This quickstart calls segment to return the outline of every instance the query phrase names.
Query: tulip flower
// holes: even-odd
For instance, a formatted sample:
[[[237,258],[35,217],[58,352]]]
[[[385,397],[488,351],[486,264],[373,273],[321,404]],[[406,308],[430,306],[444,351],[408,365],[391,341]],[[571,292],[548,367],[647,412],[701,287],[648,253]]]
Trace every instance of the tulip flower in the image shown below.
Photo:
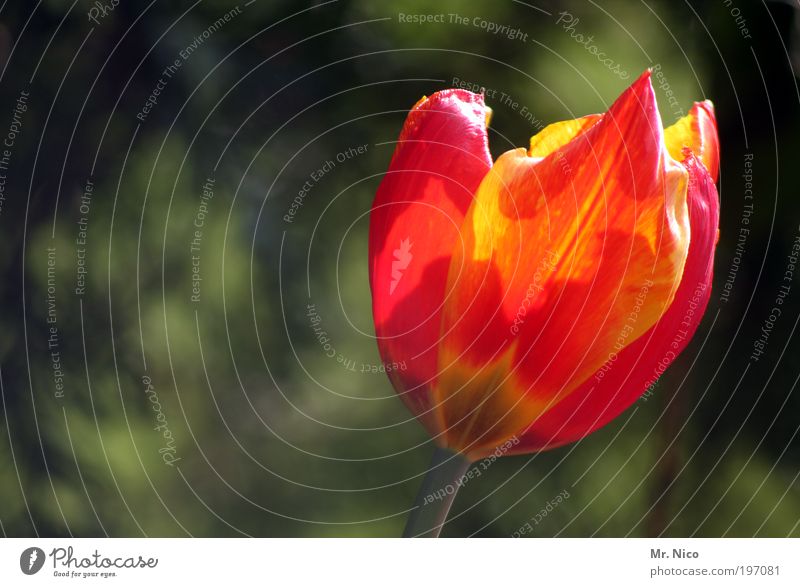
[[[454,88],[421,99],[409,113],[388,170],[376,194],[370,216],[369,255],[374,324],[383,362],[406,366],[388,373],[395,390],[439,446],[422,492],[460,478],[468,463],[492,454],[517,454],[548,450],[580,439],[611,421],[643,394],[686,346],[698,326],[709,299],[719,219],[716,185],[719,146],[712,102],[696,102],[687,116],[664,130],[648,70],[603,113],[549,125],[531,139],[529,148],[510,149],[493,162],[488,149],[487,125],[491,114],[482,95]],[[430,514],[421,503],[406,535],[437,535],[449,507],[447,502]]]

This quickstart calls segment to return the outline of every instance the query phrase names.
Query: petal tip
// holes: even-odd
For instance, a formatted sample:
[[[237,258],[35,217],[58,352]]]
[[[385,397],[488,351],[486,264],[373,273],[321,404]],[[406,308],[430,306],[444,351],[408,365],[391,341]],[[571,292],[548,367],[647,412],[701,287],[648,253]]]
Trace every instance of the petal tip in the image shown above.
[[[644,89],[648,87],[652,90],[652,73],[651,68],[647,68],[636,80],[631,86],[631,88]]]
[[[714,104],[711,100],[706,99],[702,101],[694,102],[689,113],[699,118],[703,112],[713,123],[716,128],[716,116]]]
[[[451,88],[435,92],[429,96],[423,95],[414,105],[411,109],[411,112],[430,109],[438,109],[447,110],[454,105],[462,104],[466,106],[474,105],[482,109],[486,108],[483,95],[466,90],[455,88]]]
[[[627,98],[636,98],[643,108],[648,108],[651,106],[657,110],[657,106],[655,92],[652,83],[650,70],[648,67],[620,96],[616,102],[622,102]]]

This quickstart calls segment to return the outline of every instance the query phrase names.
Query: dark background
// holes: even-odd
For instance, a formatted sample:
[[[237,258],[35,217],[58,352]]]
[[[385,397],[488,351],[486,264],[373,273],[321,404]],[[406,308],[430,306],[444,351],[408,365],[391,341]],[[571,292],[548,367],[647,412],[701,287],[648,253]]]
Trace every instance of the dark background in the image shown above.
[[[800,226],[798,36],[797,2],[570,1],[381,2],[345,0],[315,3],[257,0],[216,28],[215,24],[235,3],[122,0],[95,24],[87,18],[93,2],[5,2],[0,10],[0,140],[7,138],[20,92],[30,93],[11,151],[0,218],[1,315],[0,528],[6,536],[398,536],[430,458],[431,442],[396,398],[384,373],[360,372],[379,362],[371,324],[366,248],[369,207],[407,111],[420,97],[464,79],[514,97],[517,110],[490,98],[492,155],[526,143],[539,127],[519,113],[523,105],[542,124],[604,110],[643,69],[659,64],[683,110],[704,97],[716,104],[722,148],[720,188],[722,215],[714,291],[703,323],[688,349],[658,382],[655,393],[604,429],[579,443],[546,453],[500,459],[460,491],[445,536],[510,536],[529,522],[532,536],[800,536],[798,344],[795,336],[800,288],[797,274],[759,361],[749,358],[775,303]],[[192,303],[192,238],[203,186],[209,176],[215,180],[200,244],[201,300]],[[627,82],[610,72],[555,21],[564,10],[580,20],[574,27],[631,73]],[[63,397],[56,396],[48,317],[48,284],[53,286]],[[461,14],[470,24],[401,24],[398,13]],[[751,156],[754,200],[749,233],[737,252],[745,207],[745,158]],[[87,217],[86,292],[76,295],[79,218]],[[136,118],[167,66],[182,60],[143,122]],[[306,305],[312,304],[340,361],[329,357],[314,335]],[[474,17],[520,29],[528,38],[512,40],[472,25]],[[665,125],[676,120],[664,88],[655,88]],[[312,184],[290,224],[283,219],[306,180]],[[209,27],[215,28],[185,60],[179,54]],[[366,153],[337,163],[336,154],[366,144]],[[88,215],[79,206],[88,179],[94,186]],[[317,182],[309,179],[328,160],[336,163]],[[733,267],[737,268],[727,301],[720,298]],[[48,283],[48,248],[55,248],[55,263]]]

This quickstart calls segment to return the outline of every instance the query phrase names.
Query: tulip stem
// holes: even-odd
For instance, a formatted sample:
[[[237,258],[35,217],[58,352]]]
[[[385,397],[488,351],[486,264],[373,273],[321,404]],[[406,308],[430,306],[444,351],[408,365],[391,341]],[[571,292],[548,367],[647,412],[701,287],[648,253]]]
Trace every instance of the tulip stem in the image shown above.
[[[427,537],[434,538],[438,537],[445,522],[456,493],[461,485],[461,480],[471,463],[464,455],[452,451],[448,449],[437,447],[434,453],[431,463],[415,500],[414,507],[411,511],[402,537]]]

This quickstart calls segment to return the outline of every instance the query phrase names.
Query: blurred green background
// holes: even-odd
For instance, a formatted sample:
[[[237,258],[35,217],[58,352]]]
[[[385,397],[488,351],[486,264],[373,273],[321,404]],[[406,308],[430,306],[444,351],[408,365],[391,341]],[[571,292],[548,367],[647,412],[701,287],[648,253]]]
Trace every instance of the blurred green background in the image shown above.
[[[687,351],[659,381],[654,393],[604,429],[577,444],[537,455],[499,459],[460,491],[444,536],[800,536],[800,469],[797,323],[800,287],[795,279],[761,360],[748,360],[776,298],[800,224],[798,51],[797,2],[723,2],[402,1],[390,3],[350,0],[311,3],[259,0],[246,5],[212,1],[139,3],[124,0],[103,15],[95,3],[44,1],[0,8],[0,137],[15,125],[0,211],[2,284],[0,463],[0,528],[5,536],[399,536],[432,451],[431,442],[395,396],[385,374],[371,372],[379,360],[372,332],[366,250],[369,207],[408,109],[422,96],[464,80],[495,91],[490,139],[493,156],[526,143],[544,124],[603,110],[643,69],[658,65],[679,106],[669,103],[666,86],[655,88],[666,125],[698,99],[712,98],[717,108],[722,146],[722,219],[714,290],[705,320]],[[746,243],[737,251],[745,204],[744,160],[752,154],[754,202]],[[626,82],[600,63],[574,36],[583,34],[630,74]],[[445,22],[406,23],[400,14],[443,14]],[[480,22],[519,28],[519,39],[492,33]],[[737,268],[727,302],[720,297],[733,266]],[[54,372],[62,372],[63,394],[55,388]],[[467,25],[450,23],[451,12],[467,19]]]

